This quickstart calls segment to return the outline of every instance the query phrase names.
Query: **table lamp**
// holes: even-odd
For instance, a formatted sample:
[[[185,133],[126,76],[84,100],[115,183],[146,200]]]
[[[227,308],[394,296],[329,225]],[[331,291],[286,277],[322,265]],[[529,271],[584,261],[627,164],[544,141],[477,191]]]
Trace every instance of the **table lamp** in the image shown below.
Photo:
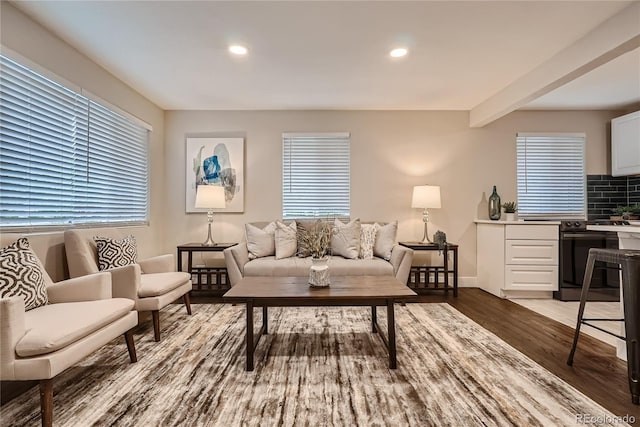
[[[213,208],[226,208],[225,192],[223,187],[214,185],[198,185],[196,194],[195,207],[198,208],[204,208],[208,209],[207,217],[208,221],[208,235],[207,240],[202,244],[205,246],[213,246],[215,243],[212,238],[211,226],[213,219]]]
[[[424,185],[422,186],[414,186],[413,190],[412,205],[413,208],[423,208],[424,235],[421,243],[433,243],[429,237],[427,227],[429,217],[428,208],[441,208],[440,186],[434,186]]]

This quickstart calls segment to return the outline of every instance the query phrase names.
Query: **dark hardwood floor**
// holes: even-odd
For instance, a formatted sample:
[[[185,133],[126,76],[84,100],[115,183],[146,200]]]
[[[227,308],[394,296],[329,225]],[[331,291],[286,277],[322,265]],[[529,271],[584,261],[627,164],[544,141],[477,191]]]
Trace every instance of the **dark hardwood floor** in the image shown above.
[[[446,302],[532,359],[613,413],[620,416],[633,415],[636,420],[640,420],[640,406],[632,405],[630,397],[627,376],[626,363],[616,358],[614,348],[585,334],[581,335],[573,366],[565,365],[573,337],[573,329],[527,309],[510,301],[501,299],[476,288],[461,288],[457,298],[436,293],[432,295],[421,295],[416,299],[420,302]],[[32,385],[26,383],[3,382],[0,394],[3,404]],[[221,302],[220,298],[192,295],[192,304]]]

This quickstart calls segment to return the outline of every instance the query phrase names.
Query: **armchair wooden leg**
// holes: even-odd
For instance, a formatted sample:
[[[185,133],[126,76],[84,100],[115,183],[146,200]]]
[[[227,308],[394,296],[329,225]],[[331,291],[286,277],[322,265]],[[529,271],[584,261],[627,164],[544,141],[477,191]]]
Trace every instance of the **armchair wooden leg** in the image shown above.
[[[184,299],[184,304],[185,304],[188,315],[190,315],[192,314],[190,302],[190,293],[188,292],[186,293],[185,293],[183,297]]]
[[[132,330],[128,330],[124,335],[127,346],[130,359],[131,363],[133,363],[137,362],[137,358],[134,340],[133,339],[133,335]]]
[[[53,379],[46,379],[40,381],[40,391],[41,413],[41,422],[43,427],[51,427],[53,424]]]
[[[160,342],[160,328],[159,311],[155,310],[150,313],[152,313],[154,332],[154,337],[156,342]]]

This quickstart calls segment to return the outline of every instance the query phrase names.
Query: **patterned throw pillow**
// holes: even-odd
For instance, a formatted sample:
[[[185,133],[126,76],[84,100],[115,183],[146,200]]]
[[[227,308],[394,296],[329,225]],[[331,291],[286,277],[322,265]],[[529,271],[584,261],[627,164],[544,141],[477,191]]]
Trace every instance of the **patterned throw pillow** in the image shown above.
[[[0,297],[23,296],[25,303],[25,310],[30,310],[47,304],[48,300],[44,277],[45,273],[42,268],[40,263],[36,256],[30,248],[29,241],[25,238],[21,238],[12,244],[4,248],[0,249],[0,266],[2,273],[0,276]]]
[[[377,232],[380,227],[377,223],[373,224],[361,224],[361,238],[360,251],[359,258],[364,259],[373,259],[374,255],[373,250],[376,239]]]
[[[99,270],[101,271],[137,263],[137,244],[134,236],[130,235],[121,239],[115,239],[104,237],[93,237],[97,247]]]

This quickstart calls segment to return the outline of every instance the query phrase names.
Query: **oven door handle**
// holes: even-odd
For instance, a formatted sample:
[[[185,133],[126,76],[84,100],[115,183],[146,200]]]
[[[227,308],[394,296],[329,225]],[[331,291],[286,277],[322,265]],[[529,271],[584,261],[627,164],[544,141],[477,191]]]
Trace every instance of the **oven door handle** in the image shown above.
[[[593,232],[575,233],[571,232],[573,233],[562,233],[560,238],[561,240],[565,239],[578,238],[605,238],[609,236],[609,232]]]

